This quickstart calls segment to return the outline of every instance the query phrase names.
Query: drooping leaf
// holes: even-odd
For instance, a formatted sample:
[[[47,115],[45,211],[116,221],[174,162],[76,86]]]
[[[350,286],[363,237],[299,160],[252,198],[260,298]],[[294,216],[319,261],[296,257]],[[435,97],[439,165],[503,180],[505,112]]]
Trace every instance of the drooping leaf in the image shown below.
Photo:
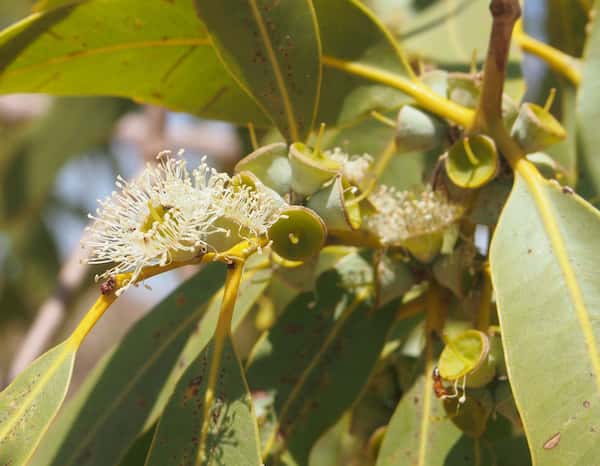
[[[259,417],[264,445],[263,456],[267,456],[275,448],[287,448],[291,462],[298,465],[306,465],[312,446],[325,431],[332,426],[359,395],[374,368],[399,305],[397,301],[377,310],[372,310],[373,302],[365,288],[358,288],[353,292],[349,287],[343,269],[354,275],[351,279],[369,283],[369,268],[360,265],[361,259],[352,255],[336,265],[336,271],[325,272],[319,280],[316,293],[304,293],[291,302],[276,324],[254,349],[248,372],[248,381],[253,392],[270,400],[265,415]],[[277,434],[281,439],[280,444],[275,445]]]
[[[525,168],[516,178],[512,193],[502,214],[492,242],[490,259],[509,377],[517,406],[521,415],[534,463],[546,466],[569,464],[575,466],[593,464],[600,455],[600,444],[597,438],[600,409],[600,306],[596,254],[600,247],[600,214],[569,190],[561,188],[542,179],[533,168]],[[543,292],[531,292],[543,285]]]
[[[323,52],[323,77],[319,110],[316,123],[322,122],[334,126],[349,122],[374,109],[387,110],[396,108],[408,100],[407,96],[393,88],[357,77],[342,71],[332,64],[336,61],[348,62],[374,66],[402,76],[407,76],[408,72],[402,53],[393,40],[376,17],[359,0],[315,0],[314,4],[318,20]]]
[[[134,327],[112,353],[104,358],[57,421],[56,426],[42,444],[32,464],[36,466],[49,465],[93,465],[104,466],[117,465],[131,444],[140,433],[152,427],[160,415],[182,373],[204,348],[214,332],[218,315],[220,300],[217,295],[207,304],[224,280],[223,268],[215,264],[207,267],[173,293]],[[234,327],[239,324],[269,283],[270,270],[250,269],[246,272],[234,315]]]
[[[48,428],[62,404],[68,388],[75,359],[76,346],[67,340],[40,357],[16,378],[0,395],[0,463],[4,465],[11,465],[18,466],[26,464]]]
[[[33,15],[0,33],[0,93],[31,92],[43,92],[58,95],[111,95],[128,97],[137,101],[161,105],[171,109],[244,124],[250,121],[259,126],[268,124],[265,116],[255,103],[243,93],[224,69],[210,44],[205,29],[195,13],[191,0],[162,1],[158,0],[92,0],[70,4]]]
[[[190,365],[181,377],[160,419],[146,463],[147,466],[163,466],[169,464],[215,464],[249,466],[261,466],[258,432],[251,399],[240,362],[234,348],[230,334],[225,339],[220,357],[214,358],[216,345],[212,340],[202,353]],[[215,386],[211,387],[214,399],[210,407],[205,409],[206,392],[209,386],[210,374],[213,364],[219,364]],[[202,435],[204,423],[208,423],[206,438]]]
[[[225,0],[216,2],[212,0],[195,0],[198,13],[206,26],[212,42],[227,69],[241,86],[248,91],[271,118],[289,142],[302,141],[311,130],[317,105],[321,77],[320,56],[320,46],[315,15],[311,0],[284,2]]]

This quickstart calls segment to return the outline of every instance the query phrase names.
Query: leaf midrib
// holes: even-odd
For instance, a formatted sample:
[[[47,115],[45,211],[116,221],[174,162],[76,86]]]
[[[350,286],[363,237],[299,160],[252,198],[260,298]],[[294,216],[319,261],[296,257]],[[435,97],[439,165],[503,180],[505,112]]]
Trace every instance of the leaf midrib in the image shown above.
[[[250,8],[255,20],[273,72],[282,100],[292,140],[299,141],[299,135],[297,123],[294,116],[294,111],[282,73],[274,51],[272,43],[260,12],[256,4],[256,0],[248,0]]]
[[[323,355],[327,352],[333,342],[340,332],[343,326],[358,307],[358,306],[366,301],[371,295],[371,290],[365,288],[360,291],[349,306],[345,310],[335,322],[334,326],[317,352],[303,371],[281,408],[281,413],[276,419],[271,434],[265,444],[262,454],[263,462],[267,458],[278,434],[281,423],[287,416],[290,408],[304,386],[310,374],[318,365],[322,360]]]
[[[543,190],[542,181],[537,169],[526,161],[520,161],[517,171],[524,179],[538,209],[541,219],[562,273],[583,335],[594,374],[598,391],[600,392],[600,355],[598,351],[598,344],[594,334],[582,291],[580,287],[563,237],[549,201]]]

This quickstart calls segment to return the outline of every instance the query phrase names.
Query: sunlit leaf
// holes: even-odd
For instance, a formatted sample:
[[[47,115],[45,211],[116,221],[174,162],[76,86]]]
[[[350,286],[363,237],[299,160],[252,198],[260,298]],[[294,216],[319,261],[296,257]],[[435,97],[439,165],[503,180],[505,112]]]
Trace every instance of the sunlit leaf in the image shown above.
[[[0,395],[0,463],[4,465],[21,465],[26,464],[54,418],[66,395],[70,380],[75,359],[76,347],[69,340],[51,350],[39,358],[15,379]]]
[[[595,20],[589,40],[586,47],[582,81],[577,97],[577,117],[579,125],[579,146],[580,166],[579,170],[581,191],[584,196],[596,204],[600,199],[600,131],[598,131],[598,122],[600,118],[600,82],[598,78],[600,74],[600,21]]]
[[[534,463],[546,466],[570,464],[574,466],[594,464],[600,454],[600,444],[598,440],[600,408],[600,293],[595,252],[600,250],[600,214],[570,191],[545,181],[531,169],[518,176],[492,241],[490,260],[509,377],[517,406],[523,421]]]
[[[245,95],[224,69],[210,44],[205,29],[195,13],[191,0],[162,1],[158,0],[91,0],[75,3],[31,16],[0,33],[0,93],[41,92],[59,95],[111,95],[128,97],[141,102],[162,105],[173,110],[241,123],[252,121],[257,125],[268,124],[263,113],[252,100]]]
[[[311,0],[280,2],[225,0],[195,0],[198,12],[207,27],[212,43],[216,48],[228,71],[248,91],[271,118],[284,136],[291,142],[303,140],[311,129],[316,109],[321,77],[320,56],[320,46],[315,15]]]

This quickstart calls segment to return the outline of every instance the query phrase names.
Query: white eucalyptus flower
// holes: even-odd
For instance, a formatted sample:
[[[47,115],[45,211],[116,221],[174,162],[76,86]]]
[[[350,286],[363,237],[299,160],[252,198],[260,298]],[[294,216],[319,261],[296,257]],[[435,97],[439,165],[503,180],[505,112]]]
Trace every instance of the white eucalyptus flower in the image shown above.
[[[350,155],[345,153],[341,148],[337,147],[332,150],[328,150],[323,153],[328,158],[337,162],[341,165],[341,173],[349,182],[355,185],[360,185],[369,172],[373,159],[369,154],[357,155]]]
[[[236,185],[228,175],[209,168],[204,162],[190,175],[187,169],[185,160],[170,158],[170,152],[161,152],[156,165],[148,164],[140,176],[129,182],[118,176],[116,184],[119,189],[101,203],[96,215],[88,216],[95,222],[87,229],[89,233],[81,244],[91,252],[86,262],[91,264],[115,263],[111,268],[96,278],[103,279],[122,273],[133,273],[125,288],[136,281],[145,266],[164,266],[172,262],[185,262],[208,251],[222,252],[243,239],[254,242],[259,246],[263,243],[269,227],[276,221],[285,205],[265,189]]]
[[[443,194],[428,187],[417,193],[406,191],[398,191],[394,188],[383,185],[369,198],[378,212],[368,218],[368,227],[379,236],[383,244],[392,245],[399,245],[412,238],[442,231],[457,220],[463,212],[462,206],[450,202]]]

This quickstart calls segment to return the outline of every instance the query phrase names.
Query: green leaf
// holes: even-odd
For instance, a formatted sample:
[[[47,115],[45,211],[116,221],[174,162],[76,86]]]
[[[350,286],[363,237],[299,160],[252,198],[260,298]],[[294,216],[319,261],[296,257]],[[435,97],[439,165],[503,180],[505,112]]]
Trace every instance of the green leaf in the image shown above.
[[[119,466],[144,466],[147,455],[150,448],[156,430],[156,426],[154,426],[138,437],[129,449],[120,463]]]
[[[220,357],[214,358],[216,344],[212,340],[204,351],[198,356],[181,377],[160,419],[150,452],[146,461],[146,466],[162,466],[170,464],[215,464],[249,466],[261,466],[257,427],[251,399],[240,362],[234,348],[230,334],[225,339]],[[212,364],[218,364],[218,373],[215,386],[211,387],[215,398],[207,411],[205,407],[206,393],[208,389]],[[206,422],[208,429],[204,442],[201,433]]]
[[[387,110],[397,108],[408,100],[406,95],[390,87],[348,74],[332,66],[332,59],[373,66],[400,75],[407,75],[409,72],[402,52],[377,18],[359,0],[313,0],[318,20],[323,52],[323,78],[319,111],[316,122],[335,126],[347,123],[374,109]]]
[[[485,50],[484,46],[488,40],[492,22],[488,3],[477,0],[460,0],[455,2],[439,1],[433,6],[424,10],[407,22],[397,25],[395,29],[399,34],[405,47],[415,53],[431,61],[445,64],[470,63],[474,46],[480,48],[479,52],[480,58],[484,57]]]
[[[210,44],[205,30],[195,13],[191,0],[91,0],[61,7],[33,15],[0,33],[0,93],[41,92],[58,95],[112,95],[128,97],[141,102],[162,105],[173,110],[246,124],[249,120],[260,126],[268,125],[268,121],[256,104],[242,92],[224,69]]]
[[[331,270],[320,276],[316,293],[304,293],[291,302],[275,325],[253,350],[248,371],[248,380],[253,393],[262,393],[268,400],[266,412],[258,416],[264,445],[263,456],[267,456],[276,447],[287,448],[296,465],[306,465],[311,449],[320,436],[337,421],[342,414],[357,398],[366,384],[381,352],[398,307],[397,301],[377,310],[372,309],[373,304],[365,288],[357,288],[355,292],[350,292],[348,280],[365,280],[360,258],[351,255],[336,266],[337,271]],[[276,436],[281,436],[281,445],[275,445]],[[349,275],[340,271],[345,267]]]
[[[226,68],[232,76],[265,110],[287,140],[291,142],[304,140],[311,130],[317,105],[321,78],[320,56],[320,46],[315,15],[311,0],[305,0],[282,2],[226,0],[195,0],[196,7],[209,32],[211,40]]]
[[[216,327],[220,301],[217,294],[207,305],[208,299],[218,291],[224,280],[223,266],[212,263],[175,291],[135,326],[113,352],[104,358],[59,418],[55,427],[44,441],[32,464],[36,466],[49,465],[106,466],[119,464],[120,460],[136,437],[142,432],[152,427],[162,412],[177,382],[187,367],[207,345]],[[240,323],[269,283],[270,269],[249,269],[244,276],[244,282],[234,313],[234,328]]]
[[[29,459],[54,418],[64,399],[70,382],[76,351],[76,347],[68,340],[54,348],[39,358],[15,379],[0,395],[0,463],[4,465],[12,465],[17,466],[27,464]]]
[[[434,396],[431,372],[426,370],[426,374],[418,379],[410,390],[402,398],[388,426],[377,461],[377,466],[402,466],[410,464],[416,466],[441,466],[445,464],[446,457],[461,436],[461,431],[446,417],[442,402]]]
[[[598,122],[600,118],[600,82],[598,78],[600,74],[600,21],[595,20],[591,32],[586,48],[584,56],[585,57],[582,80],[577,97],[577,108],[579,128],[580,185],[582,194],[594,203],[598,202],[600,194],[600,133],[598,129]]]
[[[596,251],[600,250],[600,214],[575,194],[543,179],[527,164],[520,171],[492,241],[490,260],[509,377],[515,398],[527,435],[534,464],[547,466],[568,464],[573,466],[594,464],[600,456],[600,444],[598,440],[600,409],[600,326],[600,289],[598,285]]]

